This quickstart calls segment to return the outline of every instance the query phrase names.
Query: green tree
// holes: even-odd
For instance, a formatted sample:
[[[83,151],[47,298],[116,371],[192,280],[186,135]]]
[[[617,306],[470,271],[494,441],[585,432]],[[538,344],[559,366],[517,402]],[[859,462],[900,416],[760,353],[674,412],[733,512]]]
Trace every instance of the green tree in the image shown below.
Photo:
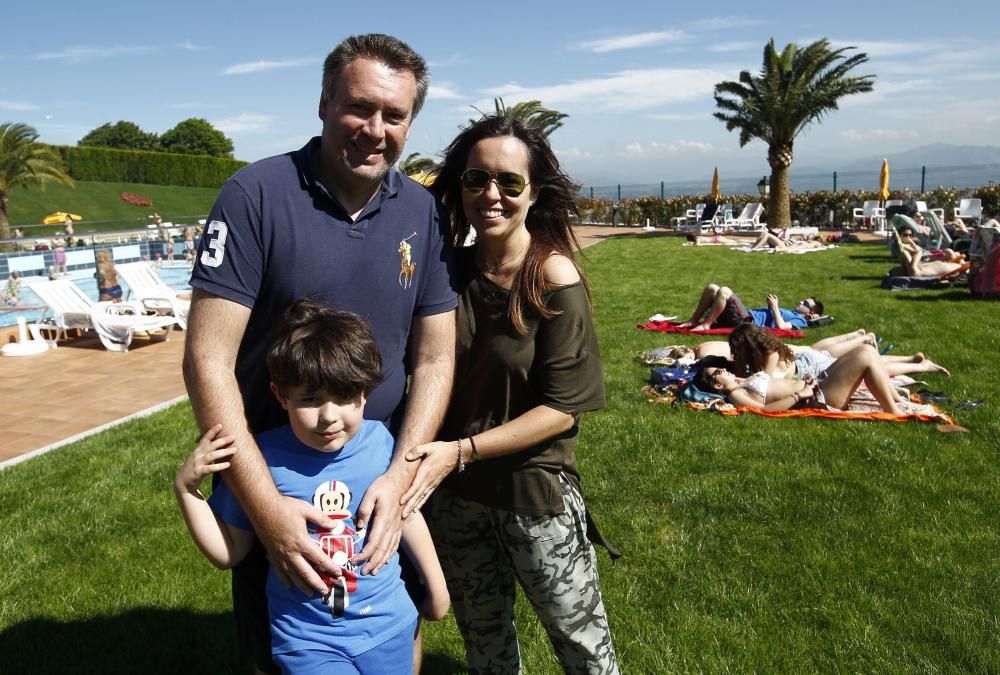
[[[872,91],[875,75],[849,76],[850,71],[868,60],[866,53],[858,53],[848,57],[844,54],[854,46],[833,50],[826,39],[821,39],[801,49],[796,44],[788,44],[780,54],[776,51],[773,37],[764,48],[762,68],[756,76],[742,70],[738,82],[726,81],[716,84],[714,97],[718,110],[713,116],[725,123],[728,131],[739,129],[741,148],[755,137],[768,145],[768,162],[771,169],[771,188],[768,209],[768,222],[775,227],[787,227],[790,223],[788,170],[793,160],[793,146],[796,136],[811,123],[838,108],[839,99],[848,95]]]
[[[88,146],[107,147],[136,150],[153,150],[158,149],[159,142],[156,134],[144,132],[136,123],[122,120],[114,124],[107,123],[89,132],[78,142],[77,146]]]
[[[221,132],[213,127],[207,120],[200,118],[190,118],[179,123],[160,137],[160,145],[162,150],[173,153],[207,155],[221,157],[232,157],[233,149],[233,142]]]
[[[64,171],[60,156],[49,146],[37,142],[38,134],[33,127],[19,123],[0,123],[0,238],[11,238],[10,225],[7,213],[11,189],[17,186],[27,187],[50,181],[58,181],[70,186],[75,184]],[[10,245],[4,245],[5,250],[9,250]]]
[[[412,176],[420,173],[431,174],[439,169],[439,165],[434,159],[427,157],[423,157],[418,153],[412,153],[399,163],[399,171],[408,176]]]
[[[539,129],[546,137],[563,125],[562,121],[570,115],[546,108],[537,100],[526,101],[517,103],[511,106],[506,106],[500,97],[494,99],[496,115],[506,115],[520,119]],[[469,122],[474,123],[475,119]]]

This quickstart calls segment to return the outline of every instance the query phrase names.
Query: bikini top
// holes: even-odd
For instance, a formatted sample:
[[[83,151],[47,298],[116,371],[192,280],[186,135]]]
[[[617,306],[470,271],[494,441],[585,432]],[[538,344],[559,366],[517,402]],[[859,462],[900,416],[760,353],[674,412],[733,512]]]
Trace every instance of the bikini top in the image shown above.
[[[744,380],[742,384],[736,388],[741,388],[745,389],[751,393],[756,395],[766,402],[770,380],[770,376],[765,371],[759,371],[754,373]]]

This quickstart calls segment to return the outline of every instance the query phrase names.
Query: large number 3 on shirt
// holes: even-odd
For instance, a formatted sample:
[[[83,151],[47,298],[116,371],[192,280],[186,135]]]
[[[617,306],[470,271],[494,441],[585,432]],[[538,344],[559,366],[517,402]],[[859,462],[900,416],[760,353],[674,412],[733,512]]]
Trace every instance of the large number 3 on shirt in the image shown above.
[[[209,238],[207,250],[203,250],[201,254],[200,261],[203,265],[210,267],[218,267],[222,263],[225,253],[225,246],[228,229],[226,223],[212,219],[207,226],[205,233]]]

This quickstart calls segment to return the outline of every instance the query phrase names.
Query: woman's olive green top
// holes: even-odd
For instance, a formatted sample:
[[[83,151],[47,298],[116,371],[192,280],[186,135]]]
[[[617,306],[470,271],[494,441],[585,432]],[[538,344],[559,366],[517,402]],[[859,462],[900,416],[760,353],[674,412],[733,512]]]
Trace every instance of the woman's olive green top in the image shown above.
[[[450,475],[448,485],[469,500],[527,515],[555,515],[563,511],[559,474],[564,473],[579,489],[580,483],[574,450],[579,429],[579,414],[604,407],[605,401],[600,354],[588,297],[583,281],[549,290],[543,297],[546,307],[558,313],[543,320],[529,305],[523,313],[528,330],[523,336],[515,331],[507,314],[509,291],[487,279],[474,265],[474,248],[458,251],[460,290],[457,323],[457,354],[454,390],[441,437],[446,440],[469,437],[507,422],[540,405],[575,416],[574,425],[562,434],[516,453],[469,464],[464,472]]]

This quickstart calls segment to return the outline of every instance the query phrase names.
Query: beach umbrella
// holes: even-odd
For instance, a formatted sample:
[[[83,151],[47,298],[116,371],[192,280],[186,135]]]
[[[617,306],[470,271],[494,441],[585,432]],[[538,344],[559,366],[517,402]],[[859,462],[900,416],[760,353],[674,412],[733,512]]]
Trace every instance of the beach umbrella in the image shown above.
[[[888,160],[884,159],[881,168],[879,182],[880,187],[879,194],[879,198],[883,203],[888,200],[890,194],[889,185],[890,176]]]
[[[719,186],[719,176],[717,167],[715,167],[713,177],[711,189],[709,196],[710,199],[716,203],[720,201],[721,197]]]
[[[427,187],[430,187],[433,183],[438,173],[436,172],[419,172],[409,175],[410,178]]]
[[[55,212],[44,217],[41,223],[46,225],[55,224],[63,224],[69,216],[73,221],[78,221],[82,220],[82,216],[77,214],[62,212]]]

